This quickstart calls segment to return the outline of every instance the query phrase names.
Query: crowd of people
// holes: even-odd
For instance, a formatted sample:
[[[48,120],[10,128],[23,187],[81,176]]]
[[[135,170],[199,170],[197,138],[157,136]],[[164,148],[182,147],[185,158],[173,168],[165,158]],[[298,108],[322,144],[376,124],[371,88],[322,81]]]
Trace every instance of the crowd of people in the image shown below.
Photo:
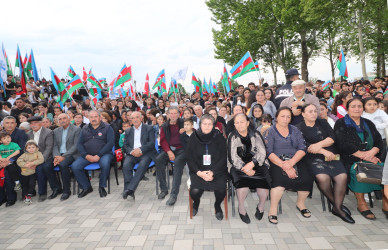
[[[0,135],[0,205],[13,206],[17,200],[17,191],[21,191],[24,203],[30,204],[35,195],[39,203],[59,196],[62,202],[71,196],[70,182],[72,172],[81,190],[77,198],[82,198],[94,191],[85,168],[89,164],[98,163],[101,170],[98,189],[101,198],[107,196],[106,188],[113,158],[123,154],[121,163],[124,180],[122,199],[133,201],[139,184],[149,167],[154,165],[160,191],[157,197],[161,201],[169,194],[166,205],[173,206],[177,200],[184,170],[187,165],[190,181],[190,195],[193,201],[193,216],[198,213],[201,197],[204,191],[213,191],[215,195],[215,217],[219,220],[224,219],[221,204],[227,194],[227,185],[230,179],[237,192],[239,216],[244,223],[251,223],[244,201],[250,192],[256,192],[259,198],[254,214],[257,221],[263,218],[266,199],[270,195],[269,223],[278,224],[278,205],[285,190],[297,191],[296,209],[306,218],[312,217],[306,201],[313,188],[314,181],[333,206],[332,214],[349,223],[355,223],[350,210],[343,202],[348,189],[354,193],[357,201],[356,208],[366,219],[376,220],[365,199],[365,194],[375,192],[375,199],[382,199],[382,210],[388,220],[388,167],[386,135],[388,131],[388,94],[383,95],[388,82],[388,77],[351,82],[345,81],[333,81],[328,87],[323,89],[323,80],[312,83],[301,80],[297,69],[289,69],[286,73],[287,82],[283,86],[249,83],[247,87],[240,85],[226,94],[222,93],[211,95],[195,92],[190,95],[181,94],[169,96],[164,92],[160,97],[156,92],[151,96],[139,94],[138,100],[132,100],[128,97],[110,98],[104,90],[102,99],[92,104],[87,88],[78,90],[73,97],[61,105],[55,102],[57,93],[49,82],[34,82],[32,78],[27,85],[27,94],[18,96],[19,83],[9,76],[0,105],[1,130]],[[362,183],[357,180],[354,165],[361,161],[379,164],[384,170],[381,185]],[[171,191],[167,184],[168,167],[173,165]],[[60,171],[62,182],[58,180],[54,169]],[[47,197],[47,182],[53,192]]]

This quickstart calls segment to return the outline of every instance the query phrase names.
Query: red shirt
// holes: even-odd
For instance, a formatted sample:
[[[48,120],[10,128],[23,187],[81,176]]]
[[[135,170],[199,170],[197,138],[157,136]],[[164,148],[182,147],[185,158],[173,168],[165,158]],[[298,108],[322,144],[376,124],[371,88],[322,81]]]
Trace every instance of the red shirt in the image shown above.
[[[171,150],[170,147],[171,146],[175,147],[178,149],[183,147],[180,141],[180,136],[178,123],[173,125],[171,124],[169,125],[170,129],[170,142],[167,142],[167,141],[163,126],[162,128],[161,126],[160,135],[160,144],[163,150],[163,151],[167,152]]]

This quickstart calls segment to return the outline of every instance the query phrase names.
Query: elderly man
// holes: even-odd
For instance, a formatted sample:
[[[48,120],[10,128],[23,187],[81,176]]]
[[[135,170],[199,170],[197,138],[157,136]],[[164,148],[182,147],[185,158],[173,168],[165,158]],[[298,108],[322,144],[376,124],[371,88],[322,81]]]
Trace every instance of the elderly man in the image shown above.
[[[123,166],[124,184],[124,190],[122,194],[123,199],[127,199],[128,195],[132,200],[136,199],[134,193],[140,181],[147,170],[151,161],[156,158],[155,141],[155,134],[152,126],[147,125],[142,123],[142,116],[140,112],[134,112],[131,114],[133,126],[125,131],[125,135],[124,144],[122,148],[123,151],[126,155]],[[138,167],[134,175],[133,173],[133,168],[136,163],[139,163]]]
[[[178,195],[182,177],[183,169],[186,163],[185,153],[182,144],[180,140],[180,135],[179,131],[183,126],[183,120],[179,118],[179,112],[178,107],[173,106],[168,109],[169,116],[169,120],[163,124],[160,130],[160,144],[163,150],[156,159],[156,169],[158,178],[160,185],[161,192],[157,198],[161,200],[164,199],[168,192],[166,181],[166,169],[168,161],[174,161],[173,175],[172,188],[170,197],[166,204],[170,206],[174,205],[177,199],[177,195]]]
[[[300,79],[299,76],[300,75],[297,69],[288,69],[286,72],[285,77],[286,75],[286,84],[278,89],[276,92],[276,96],[274,102],[275,105],[277,109],[279,108],[281,103],[284,99],[293,95],[292,88],[291,86],[292,82]]]
[[[84,168],[91,163],[98,163],[101,169],[99,184],[99,193],[101,198],[106,197],[107,193],[105,189],[107,185],[107,178],[109,178],[110,170],[110,165],[113,157],[112,150],[114,146],[115,140],[114,132],[111,126],[101,121],[101,116],[99,111],[94,110],[89,112],[89,124],[84,126],[80,134],[77,146],[78,151],[80,155],[72,164],[72,170],[78,183],[82,190],[77,197],[82,198],[93,191],[89,180],[84,171]]]
[[[44,159],[44,163],[36,166],[36,171],[38,186],[39,202],[46,200],[47,196],[47,179],[49,183],[52,190],[52,194],[47,199],[52,199],[63,192],[57,179],[54,171],[52,152],[53,148],[53,131],[42,126],[42,118],[39,116],[33,116],[28,119],[31,129],[28,133],[29,139],[33,140],[38,144],[39,150],[43,155]]]
[[[194,105],[194,110],[195,116],[193,116],[193,121],[198,124],[199,124],[200,118],[201,118],[203,114],[203,110],[201,105],[196,105],[195,107]]]
[[[4,184],[4,189],[0,189],[0,204],[3,204],[5,201],[7,207],[14,205],[16,201],[17,196],[15,190],[15,184],[18,184],[16,190],[20,190],[20,184],[19,180],[20,176],[20,169],[14,164],[9,165],[10,161],[2,161],[0,167],[1,168],[5,167],[4,172],[5,179]],[[22,130],[16,127],[17,126],[16,119],[12,116],[6,116],[3,120],[3,125],[5,132],[11,136],[11,141],[18,144],[22,153],[28,138],[27,134]],[[20,155],[14,158],[16,160]]]
[[[303,121],[302,112],[302,107],[307,104],[313,104],[317,109],[318,114],[319,116],[320,105],[319,100],[316,96],[309,94],[305,94],[306,84],[307,83],[303,80],[296,80],[291,84],[293,93],[295,93],[293,95],[285,99],[281,102],[280,107],[286,106],[292,109],[293,117],[291,124],[295,125]]]
[[[54,166],[59,166],[62,178],[63,186],[63,191],[62,195],[60,199],[61,201],[65,200],[69,198],[71,194],[70,187],[70,166],[75,159],[79,156],[77,148],[77,144],[78,140],[81,130],[81,128],[70,123],[70,117],[66,114],[60,114],[58,117],[60,127],[56,128],[53,132],[54,133],[53,162]]]

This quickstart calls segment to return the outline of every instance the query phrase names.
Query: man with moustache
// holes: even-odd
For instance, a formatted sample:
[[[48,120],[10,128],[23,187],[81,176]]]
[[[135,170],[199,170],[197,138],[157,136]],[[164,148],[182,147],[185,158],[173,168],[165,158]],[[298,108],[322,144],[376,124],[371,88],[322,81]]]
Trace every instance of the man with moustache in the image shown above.
[[[94,191],[87,176],[85,175],[84,168],[91,163],[98,163],[101,169],[99,184],[99,193],[101,198],[106,197],[107,193],[105,189],[107,185],[107,178],[109,178],[110,170],[110,164],[113,157],[112,150],[114,146],[115,140],[114,132],[111,126],[101,121],[101,115],[99,111],[93,110],[89,112],[89,119],[90,123],[82,128],[77,145],[77,148],[80,155],[73,163],[71,167],[77,181],[82,190],[77,197],[82,198]]]

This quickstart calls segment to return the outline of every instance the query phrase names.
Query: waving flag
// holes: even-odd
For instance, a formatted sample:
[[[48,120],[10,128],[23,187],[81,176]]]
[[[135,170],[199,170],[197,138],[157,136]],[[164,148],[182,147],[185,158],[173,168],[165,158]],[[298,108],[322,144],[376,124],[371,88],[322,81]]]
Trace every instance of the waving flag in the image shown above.
[[[122,69],[121,69],[119,74],[113,87],[115,88],[122,85],[122,86],[127,82],[131,80],[131,78],[130,67],[127,67],[125,63]]]
[[[70,78],[74,78],[76,74],[74,70],[70,64],[70,66],[68,70],[67,74]]]
[[[35,81],[38,81],[39,80],[38,71],[36,65],[35,59],[34,56],[33,51],[31,48],[31,53],[30,55],[32,67],[33,76]]]
[[[152,88],[153,91],[157,86],[158,88],[158,90],[160,86],[161,88],[163,81],[164,83],[165,77],[165,71],[163,68],[159,73],[156,79],[154,86]]]
[[[231,90],[232,86],[231,80],[230,80],[228,72],[227,72],[225,64],[224,63],[224,68],[221,81],[222,81],[222,83],[227,93]]]
[[[149,83],[149,76],[147,72],[146,79],[144,87],[144,94],[147,94],[145,95],[150,96],[151,93]]]
[[[84,85],[82,81],[78,75],[76,75],[69,83],[66,89],[68,94],[72,96],[74,92],[78,89],[82,87],[84,87]],[[67,98],[65,99],[62,98],[62,102],[66,101]]]
[[[96,105],[100,96],[100,92],[98,88],[92,87],[93,88],[89,88],[90,94],[92,96],[92,100],[94,104],[95,105]]]
[[[18,66],[16,67],[19,67],[20,79],[22,87],[22,91],[16,94],[21,94],[25,93],[26,95],[27,91],[26,86],[26,82],[27,82],[21,57],[19,46],[17,46],[17,59],[16,63]]]
[[[2,89],[5,90],[4,85],[4,83],[7,79],[7,63],[3,53],[0,53],[0,84],[2,88]],[[4,96],[7,93],[4,91]]]
[[[173,80],[171,80],[169,89],[168,93],[168,97],[169,97],[173,95],[175,91],[174,90],[174,85]]]
[[[83,66],[83,75],[82,79],[83,81],[87,81],[87,74],[85,69]]]
[[[385,96],[387,93],[388,95],[388,87],[387,87],[383,94]]]
[[[106,82],[106,78],[100,78],[99,80],[98,78],[98,83],[99,81],[100,85],[104,85],[107,81]]]
[[[89,82],[96,87],[102,90],[103,88],[99,82],[98,81],[93,74],[92,74],[88,76],[87,81]]]
[[[254,63],[249,51],[240,59],[240,60],[231,70],[230,72],[232,76],[232,79],[235,79],[245,74],[246,72],[255,67]]]
[[[60,102],[64,103],[65,100],[68,99],[68,94],[64,85],[59,78],[54,72],[52,68],[50,66],[52,82],[55,88],[59,95],[57,101]]]
[[[27,57],[28,59],[27,51],[23,62],[24,68],[26,68],[27,64]]]
[[[325,90],[330,87],[330,82],[332,81],[328,80],[326,82],[322,84],[322,90]]]
[[[209,94],[211,93],[210,87],[209,86],[206,82],[206,81],[204,77],[203,88],[205,91],[204,93]]]
[[[29,78],[33,77],[32,72],[32,64],[31,53],[30,56],[28,59],[28,60],[25,65],[25,71],[28,77]]]
[[[179,70],[174,74],[172,78],[176,80],[176,81],[180,80],[184,81],[186,77],[188,67],[185,67]]]
[[[340,55],[337,61],[337,67],[339,70],[339,75],[346,79],[348,78],[348,72],[346,64],[345,56],[343,50],[341,50]]]
[[[9,64],[9,60],[3,44],[2,45],[2,50],[5,60],[6,58],[7,70],[7,75],[11,75],[13,76],[12,68],[10,62]]]
[[[201,92],[202,88],[201,84],[197,78],[195,76],[193,72],[192,75],[192,83],[194,86],[194,91],[197,92],[201,93],[202,94]]]

